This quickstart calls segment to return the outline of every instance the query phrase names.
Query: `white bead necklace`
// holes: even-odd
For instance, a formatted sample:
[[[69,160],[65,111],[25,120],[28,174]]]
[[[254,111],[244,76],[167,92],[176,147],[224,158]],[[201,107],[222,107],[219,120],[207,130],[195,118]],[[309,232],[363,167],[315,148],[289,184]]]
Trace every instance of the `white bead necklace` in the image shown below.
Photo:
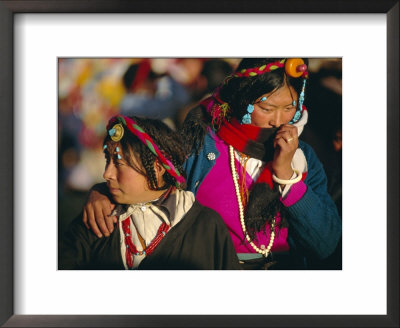
[[[265,257],[267,257],[271,249],[274,242],[275,234],[275,227],[276,221],[274,217],[270,227],[271,231],[269,245],[264,249],[259,248],[252,242],[250,237],[247,232],[244,220],[244,210],[239,189],[238,179],[239,179],[238,175],[236,171],[235,166],[234,148],[231,146],[229,146],[230,161],[230,165],[232,174],[233,182],[235,187],[235,191],[238,203],[239,209],[240,221],[243,232],[245,237],[250,244],[257,253],[261,254]]]

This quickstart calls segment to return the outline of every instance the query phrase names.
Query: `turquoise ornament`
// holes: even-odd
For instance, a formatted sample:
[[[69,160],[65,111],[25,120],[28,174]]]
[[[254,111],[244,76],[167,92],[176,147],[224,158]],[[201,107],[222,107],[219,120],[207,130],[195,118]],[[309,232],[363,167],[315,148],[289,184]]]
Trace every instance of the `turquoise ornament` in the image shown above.
[[[293,119],[296,121],[298,121],[299,120],[301,116],[301,112],[300,111],[296,111],[296,112]]]
[[[293,118],[289,123],[289,124],[293,124],[297,122],[300,118],[301,116],[301,112],[303,108],[304,98],[305,100],[305,95],[306,79],[304,79],[302,89],[299,96],[298,104],[298,108]]]
[[[251,124],[251,118],[250,114],[254,111],[254,105],[250,104],[249,104],[247,108],[247,113],[242,117],[241,124]]]
[[[241,124],[251,124],[251,118],[250,113],[249,115],[248,113],[244,115],[241,121]]]

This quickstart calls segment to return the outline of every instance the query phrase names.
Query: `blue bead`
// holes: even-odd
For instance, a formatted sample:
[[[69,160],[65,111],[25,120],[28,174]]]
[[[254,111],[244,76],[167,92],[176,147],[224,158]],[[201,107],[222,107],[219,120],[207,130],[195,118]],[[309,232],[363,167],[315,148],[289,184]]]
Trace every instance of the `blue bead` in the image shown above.
[[[249,104],[247,108],[247,112],[251,114],[254,110],[254,106],[251,104]]]
[[[296,111],[295,115],[294,116],[290,122],[288,123],[291,124],[296,123],[300,118],[301,117],[301,113],[300,111]]]
[[[116,152],[119,152],[120,151],[119,147],[116,147]]]
[[[116,130],[113,128],[109,130],[109,135],[112,136],[116,133]]]
[[[295,106],[296,106],[296,102],[297,101],[293,100],[292,105]]]
[[[265,97],[262,97],[260,101],[263,102],[267,100],[267,97],[263,96]]]
[[[249,124],[251,123],[251,119],[250,114],[245,114],[242,119],[241,124]]]
[[[121,155],[118,154],[117,157],[118,159],[122,159]]]
[[[103,149],[107,149],[107,145],[105,145],[104,144]]]

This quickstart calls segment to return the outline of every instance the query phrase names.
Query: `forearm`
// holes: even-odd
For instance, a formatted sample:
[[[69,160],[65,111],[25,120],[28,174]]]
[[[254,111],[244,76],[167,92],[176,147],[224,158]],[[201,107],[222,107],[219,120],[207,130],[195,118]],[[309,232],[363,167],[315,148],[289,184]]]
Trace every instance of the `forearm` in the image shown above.
[[[330,198],[328,194],[324,197],[316,193],[309,186],[301,198],[296,202],[286,208],[290,216],[289,222],[290,228],[290,232],[293,236],[293,240],[301,247],[310,251],[319,257],[324,258],[330,255],[335,249],[340,238],[342,229],[341,222],[337,212],[336,206]]]
[[[289,223],[290,225],[289,231],[293,242],[305,249],[312,252],[321,258],[326,257],[333,252],[340,238],[342,229],[341,224],[341,220],[338,214],[336,206],[327,191],[327,179],[323,167],[311,147],[305,144],[300,144],[307,161],[306,176],[305,180],[291,185],[290,190],[285,194],[281,200],[289,213],[290,219]]]

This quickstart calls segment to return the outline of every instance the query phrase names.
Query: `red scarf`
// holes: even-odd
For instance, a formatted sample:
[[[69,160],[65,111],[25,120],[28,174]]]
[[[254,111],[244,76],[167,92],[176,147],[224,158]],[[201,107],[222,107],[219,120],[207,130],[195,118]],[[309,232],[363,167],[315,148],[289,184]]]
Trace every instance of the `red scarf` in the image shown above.
[[[266,163],[265,167],[252,187],[250,191],[247,205],[245,209],[245,222],[249,233],[253,240],[255,233],[266,229],[266,225],[270,223],[279,211],[283,221],[280,226],[287,224],[285,209],[280,200],[280,193],[274,185],[272,178],[272,161],[274,153],[273,142],[277,128],[261,128],[251,125],[242,125],[235,118],[229,123],[225,121],[218,132],[218,136],[229,145],[233,146],[238,151],[250,157],[262,160]]]
[[[247,124],[241,124],[234,118],[230,123],[226,122],[223,124],[218,132],[218,136],[228,144],[232,146],[240,152],[250,157],[262,160],[267,163],[263,171],[258,178],[257,183],[267,183],[272,191],[274,187],[271,168],[273,155],[274,154],[273,141],[277,128],[261,128]]]

